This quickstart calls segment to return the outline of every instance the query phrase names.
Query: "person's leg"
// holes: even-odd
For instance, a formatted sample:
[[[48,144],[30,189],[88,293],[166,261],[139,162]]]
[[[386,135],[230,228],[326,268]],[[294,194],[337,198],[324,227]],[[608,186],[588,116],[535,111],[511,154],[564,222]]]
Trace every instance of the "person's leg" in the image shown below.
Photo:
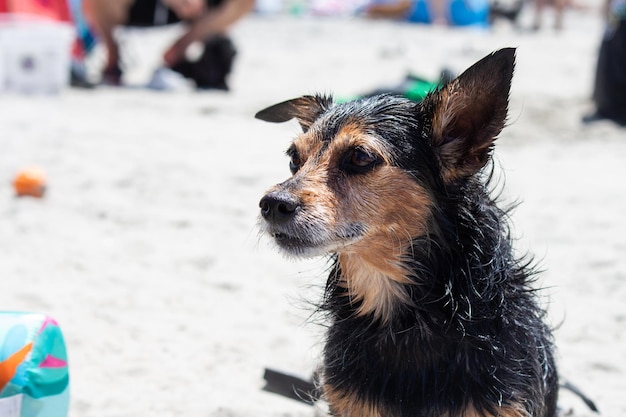
[[[447,0],[429,0],[429,9],[431,13],[432,23],[436,25],[440,25],[445,26],[450,22],[449,13],[450,2]]]
[[[534,4],[535,8],[534,13],[534,20],[533,29],[537,30],[541,29],[544,10],[546,6],[547,1],[545,0],[534,0]]]
[[[383,18],[400,19],[406,17],[410,11],[413,3],[409,0],[398,0],[400,1],[390,2],[376,3],[369,5],[366,9],[366,13],[369,17],[376,18]]]
[[[125,23],[128,17],[128,11],[135,0],[85,0],[86,6],[93,23],[106,48],[107,54],[106,62],[104,70],[104,77],[110,77],[112,80],[104,80],[115,84],[119,82],[119,78],[121,74],[119,67],[119,48],[113,33],[115,28]]]
[[[189,61],[185,59],[172,66],[171,69],[194,81],[198,89],[208,89],[229,90],[228,83],[228,77],[232,69],[233,62],[236,54],[236,49],[230,38],[225,35],[215,35],[204,41],[204,51],[197,61]]]
[[[605,83],[605,102],[598,102],[598,108],[600,112],[605,114],[610,118],[622,124],[626,124],[626,20],[620,20],[616,25],[614,31],[611,36],[607,41],[605,53],[606,54]]]
[[[614,30],[607,33],[600,46],[594,83],[593,98],[597,113],[586,119],[590,121],[597,119],[606,118],[613,119],[622,124],[626,124],[626,26],[623,20]]]
[[[554,0],[555,18],[555,30],[559,31],[563,29],[564,12],[569,3],[568,0]]]

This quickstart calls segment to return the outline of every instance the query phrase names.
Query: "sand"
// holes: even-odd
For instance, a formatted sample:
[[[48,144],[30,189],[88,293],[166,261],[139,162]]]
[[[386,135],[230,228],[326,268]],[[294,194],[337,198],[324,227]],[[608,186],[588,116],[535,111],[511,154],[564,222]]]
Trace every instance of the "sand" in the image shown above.
[[[359,20],[253,15],[240,22],[231,33],[239,51],[231,81],[232,92],[158,92],[142,89],[173,31],[123,32],[130,68],[127,81],[137,88],[101,87],[91,91],[71,89],[56,97],[0,95],[0,275],[3,285],[0,297],[1,309],[47,312],[60,322],[69,350],[72,397],[71,417],[139,416],[282,417],[313,416],[313,408],[262,390],[265,366],[308,377],[318,361],[323,327],[311,322],[309,302],[318,300],[327,264],[325,260],[294,261],[283,258],[257,231],[258,201],[268,187],[288,177],[288,162],[283,152],[298,129],[297,124],[270,125],[253,119],[254,112],[268,105],[303,94],[326,91],[345,98],[398,82],[409,72],[435,79],[444,66],[458,72],[493,50],[508,46],[518,47],[518,62],[512,90],[509,124],[498,141],[495,156],[504,175],[505,198],[522,202],[513,215],[519,250],[533,252],[544,271],[540,280],[556,333],[560,372],[592,398],[606,416],[626,416],[626,256],[626,186],[626,131],[608,122],[582,126],[581,117],[592,109],[589,100],[602,23],[595,8],[585,12],[568,12],[564,31],[517,31],[502,23],[492,31],[441,28]],[[11,180],[18,169],[30,165],[40,166],[48,174],[49,190],[44,199],[14,198]],[[593,415],[578,398],[563,393],[562,407],[576,416]],[[90,64],[96,69],[100,62],[96,56]]]

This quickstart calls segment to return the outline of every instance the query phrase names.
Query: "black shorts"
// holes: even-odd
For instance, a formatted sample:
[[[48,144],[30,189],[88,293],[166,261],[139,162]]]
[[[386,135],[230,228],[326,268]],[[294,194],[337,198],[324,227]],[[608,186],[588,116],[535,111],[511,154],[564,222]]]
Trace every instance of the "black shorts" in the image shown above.
[[[128,20],[127,18],[126,26],[141,26],[145,27],[152,26],[159,26],[177,23],[181,21],[172,10],[164,6],[160,0],[135,0],[129,11]],[[210,8],[219,6],[224,0],[206,0],[207,6]]]

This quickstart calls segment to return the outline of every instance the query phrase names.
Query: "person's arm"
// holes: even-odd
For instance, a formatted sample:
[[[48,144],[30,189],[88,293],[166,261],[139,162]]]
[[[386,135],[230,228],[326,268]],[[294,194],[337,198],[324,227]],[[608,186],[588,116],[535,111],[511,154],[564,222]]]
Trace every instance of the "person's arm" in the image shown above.
[[[256,0],[225,0],[220,6],[211,9],[206,12],[199,18],[190,24],[188,31],[173,44],[164,54],[164,60],[166,65],[171,66],[175,64],[183,58],[187,48],[191,43],[204,40],[212,34],[224,33],[231,25],[253,9]]]
[[[429,0],[429,4],[431,11],[431,15],[432,23],[436,25],[441,25],[446,26],[449,22],[449,4],[448,0]]]

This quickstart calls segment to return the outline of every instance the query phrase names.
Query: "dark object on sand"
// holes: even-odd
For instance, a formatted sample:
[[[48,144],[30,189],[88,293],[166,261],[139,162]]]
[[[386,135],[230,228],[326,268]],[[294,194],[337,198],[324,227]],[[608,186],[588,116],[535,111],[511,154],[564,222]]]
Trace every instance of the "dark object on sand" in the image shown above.
[[[208,39],[204,45],[204,51],[198,60],[194,61],[185,60],[173,66],[173,70],[194,81],[198,89],[208,89],[229,90],[227,83],[227,78],[231,71],[236,51],[234,44],[228,36],[218,35]]]

